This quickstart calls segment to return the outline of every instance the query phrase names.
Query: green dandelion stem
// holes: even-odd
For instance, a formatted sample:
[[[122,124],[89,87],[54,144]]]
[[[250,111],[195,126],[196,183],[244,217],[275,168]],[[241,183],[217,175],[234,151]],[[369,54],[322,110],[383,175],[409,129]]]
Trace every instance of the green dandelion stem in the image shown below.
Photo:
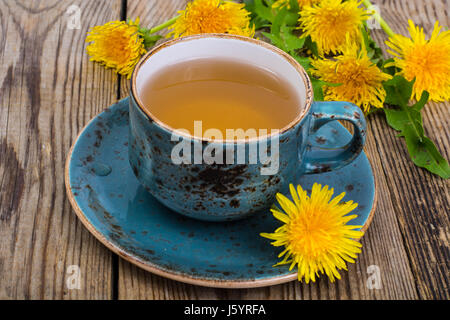
[[[148,49],[154,46],[163,36],[155,33],[169,27],[170,26],[174,24],[179,17],[179,15],[157,26],[150,29],[141,27],[139,27],[139,32],[140,36],[144,39],[144,46],[147,50]]]
[[[152,28],[149,30],[149,34],[152,34],[164,29],[174,24],[179,17],[179,15],[157,26]]]
[[[393,31],[389,26],[385,20],[381,17],[380,13],[374,10],[373,16],[376,21],[380,23],[381,28],[385,31],[388,36],[390,37],[394,36],[395,33]],[[367,7],[366,8],[370,10],[373,9],[373,6],[370,0],[363,0],[363,4]]]

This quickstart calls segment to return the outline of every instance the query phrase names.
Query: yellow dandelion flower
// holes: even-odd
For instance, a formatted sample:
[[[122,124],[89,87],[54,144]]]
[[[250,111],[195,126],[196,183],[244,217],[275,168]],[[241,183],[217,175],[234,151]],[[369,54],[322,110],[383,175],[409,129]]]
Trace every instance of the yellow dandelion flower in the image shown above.
[[[409,19],[409,28],[410,38],[397,34],[393,35],[386,43],[392,50],[387,51],[395,56],[394,61],[394,65],[402,70],[400,74],[410,81],[415,78],[415,82],[413,88],[412,98],[420,99],[423,91],[428,91],[430,95],[430,99],[436,101],[441,101],[450,100],[450,30],[441,32],[441,26],[436,22],[430,39],[426,41],[423,29],[415,26],[413,22]]]
[[[334,58],[313,60],[311,64],[313,68],[310,71],[312,75],[317,77],[321,80],[331,83],[341,85],[335,86],[323,86],[324,99],[328,101],[348,101],[360,106],[366,113],[371,107],[382,108],[386,95],[382,82],[393,78],[389,74],[383,73],[376,65],[372,63],[368,56],[365,47],[360,48],[355,44],[347,43],[342,54]]]
[[[363,21],[367,20],[369,16],[369,12],[364,9],[359,7],[362,2],[355,0],[349,0],[344,2],[340,0],[322,0],[319,4],[312,6],[307,6],[303,8],[299,20],[300,26],[306,36],[310,36],[312,41],[317,43],[318,49],[320,54],[335,53],[341,52],[346,43],[347,35],[353,43],[359,43],[361,36],[361,32],[360,28]]]
[[[127,22],[121,21],[112,21],[100,26],[93,27],[88,33],[86,38],[86,42],[91,42],[86,49],[88,55],[91,56],[90,61],[98,62],[108,68],[112,68],[117,74],[125,75],[130,78],[135,65],[146,51],[144,47],[144,41],[139,32],[139,17],[134,22],[131,20]]]
[[[168,28],[173,30],[167,35],[176,38],[190,35],[206,33],[226,33],[254,37],[255,28],[250,26],[250,13],[244,9],[245,4],[236,3],[228,1],[218,0],[195,0],[188,3],[185,10],[179,11],[180,16],[173,25]]]
[[[354,239],[362,238],[363,232],[355,230],[362,227],[346,224],[358,215],[347,215],[358,206],[352,201],[339,203],[345,195],[345,191],[331,200],[334,190],[316,183],[314,183],[310,198],[300,185],[295,191],[294,185],[290,184],[290,191],[293,201],[279,193],[276,198],[284,212],[277,209],[271,209],[273,216],[285,224],[272,233],[264,233],[260,235],[274,241],[272,245],[286,247],[278,256],[284,256],[283,260],[275,265],[290,264],[290,271],[296,264],[298,268],[298,278],[300,282],[304,278],[307,284],[310,280],[315,282],[316,276],[319,277],[319,272],[328,276],[333,283],[336,278],[340,280],[339,269],[347,270],[346,262],[354,263],[362,245]]]
[[[272,4],[272,8],[279,8],[286,7],[290,8],[290,0],[278,0]],[[322,0],[297,0],[300,8],[304,7],[305,6],[310,6],[318,3]]]

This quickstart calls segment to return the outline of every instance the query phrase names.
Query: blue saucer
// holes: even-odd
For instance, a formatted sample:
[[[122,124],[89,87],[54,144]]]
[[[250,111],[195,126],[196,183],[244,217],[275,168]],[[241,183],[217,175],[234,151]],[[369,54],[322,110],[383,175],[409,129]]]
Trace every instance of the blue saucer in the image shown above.
[[[66,186],[69,199],[80,220],[104,245],[125,259],[153,273],[182,282],[213,287],[236,288],[258,287],[282,283],[296,279],[296,273],[288,270],[288,266],[273,267],[279,260],[276,255],[283,249],[270,246],[270,240],[258,236],[262,232],[273,232],[280,224],[269,211],[258,213],[247,219],[231,222],[202,222],[185,217],[166,208],[150,195],[137,181],[128,163],[128,98],[111,106],[91,121],[79,135],[67,158],[66,169]],[[327,173],[304,176],[297,183],[310,190],[314,181],[335,188],[335,195],[346,192],[344,200],[353,200],[359,204],[353,213],[359,216],[350,223],[368,228],[375,208],[375,185],[371,166],[365,154],[361,154],[355,162],[339,170]],[[317,146],[328,147],[341,146],[350,140],[350,133],[338,122],[331,122],[320,129],[315,136]]]

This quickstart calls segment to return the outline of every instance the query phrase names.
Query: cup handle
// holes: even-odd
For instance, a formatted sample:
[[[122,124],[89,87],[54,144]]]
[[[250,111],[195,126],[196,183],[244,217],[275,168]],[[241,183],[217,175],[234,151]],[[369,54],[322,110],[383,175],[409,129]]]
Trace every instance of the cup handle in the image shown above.
[[[330,121],[339,120],[343,120],[351,122],[354,127],[354,132],[352,140],[345,146],[338,148],[322,148],[312,146],[311,141],[309,141],[307,150],[303,161],[304,171],[305,174],[313,174],[331,171],[342,167],[352,162],[361,152],[364,146],[366,131],[366,122],[363,113],[360,108],[353,104],[348,102],[336,102],[313,102],[312,109],[311,125],[309,134],[310,140],[312,135],[322,126]]]

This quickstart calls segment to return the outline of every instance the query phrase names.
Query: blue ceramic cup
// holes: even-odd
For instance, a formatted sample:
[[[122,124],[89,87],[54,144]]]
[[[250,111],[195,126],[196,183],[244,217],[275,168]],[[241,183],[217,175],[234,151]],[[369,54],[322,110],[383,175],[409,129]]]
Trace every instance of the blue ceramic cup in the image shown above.
[[[166,206],[181,214],[201,220],[216,221],[225,221],[239,219],[269,207],[274,203],[276,192],[286,192],[289,184],[296,182],[300,175],[326,172],[340,168],[352,162],[362,151],[365,139],[366,123],[360,108],[348,102],[314,102],[311,83],[306,72],[292,57],[275,47],[261,41],[241,36],[218,34],[207,34],[176,39],[166,42],[147,53],[136,66],[132,76],[129,112],[130,120],[129,149],[129,162],[138,180],[153,196]],[[204,137],[198,137],[167,125],[153,115],[150,108],[144,108],[140,98],[145,83],[156,73],[173,64],[195,58],[211,58],[237,59],[245,63],[255,64],[273,72],[287,81],[296,89],[300,103],[297,116],[285,127],[264,136],[227,140],[215,140]],[[311,146],[310,136],[326,123],[334,120],[345,120],[354,125],[353,139],[345,146],[334,149],[325,149]],[[217,153],[221,153],[223,161],[218,161]],[[174,154],[183,155],[175,159]],[[275,105],[274,112],[278,112]]]

